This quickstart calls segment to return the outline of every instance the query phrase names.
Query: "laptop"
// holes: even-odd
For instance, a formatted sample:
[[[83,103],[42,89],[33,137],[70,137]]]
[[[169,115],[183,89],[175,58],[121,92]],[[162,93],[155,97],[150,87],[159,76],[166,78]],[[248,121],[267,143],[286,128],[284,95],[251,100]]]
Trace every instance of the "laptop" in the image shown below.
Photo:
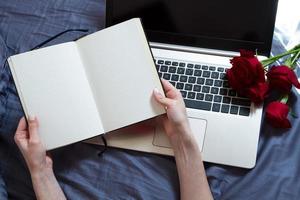
[[[106,26],[110,26],[135,17],[141,17],[151,48],[159,76],[171,82],[176,88],[180,90],[186,104],[189,121],[201,151],[204,161],[214,163],[247,168],[251,168],[255,166],[262,115],[262,107],[257,107],[246,98],[238,95],[235,91],[231,89],[226,78],[226,69],[230,68],[230,58],[239,55],[239,49],[255,50],[261,60],[270,54],[277,7],[277,0],[258,0],[250,1],[230,0],[226,1],[192,0],[175,0],[171,1],[165,0],[107,0]],[[167,155],[174,155],[171,146],[163,130],[154,119],[107,134],[108,145],[116,147]],[[98,144],[100,140],[96,138],[89,142]]]

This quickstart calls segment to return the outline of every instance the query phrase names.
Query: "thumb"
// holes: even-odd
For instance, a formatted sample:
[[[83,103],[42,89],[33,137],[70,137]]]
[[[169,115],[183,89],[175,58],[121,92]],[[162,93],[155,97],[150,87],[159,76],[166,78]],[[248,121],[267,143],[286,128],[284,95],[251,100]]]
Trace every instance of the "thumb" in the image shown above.
[[[162,105],[167,108],[170,107],[174,104],[174,100],[168,98],[163,96],[156,87],[153,92],[154,98],[155,96],[156,101]]]
[[[19,122],[17,129],[15,133],[14,140],[16,144],[17,144],[20,149],[22,149],[26,148],[26,147],[28,140],[29,136],[28,134],[26,121],[24,117],[23,116]]]

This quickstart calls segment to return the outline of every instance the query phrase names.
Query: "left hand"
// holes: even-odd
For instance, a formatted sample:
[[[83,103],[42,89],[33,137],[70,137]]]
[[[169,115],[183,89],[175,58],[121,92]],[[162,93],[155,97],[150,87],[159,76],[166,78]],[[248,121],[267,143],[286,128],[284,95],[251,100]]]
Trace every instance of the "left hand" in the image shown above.
[[[38,121],[36,117],[29,117],[28,122],[28,126],[24,117],[20,120],[20,121],[15,134],[14,139],[23,156],[24,157],[28,167],[31,174],[32,175],[38,173],[44,172],[50,170],[52,173],[52,160],[46,153],[45,147],[43,145],[40,139],[38,132],[38,125],[39,127]]]

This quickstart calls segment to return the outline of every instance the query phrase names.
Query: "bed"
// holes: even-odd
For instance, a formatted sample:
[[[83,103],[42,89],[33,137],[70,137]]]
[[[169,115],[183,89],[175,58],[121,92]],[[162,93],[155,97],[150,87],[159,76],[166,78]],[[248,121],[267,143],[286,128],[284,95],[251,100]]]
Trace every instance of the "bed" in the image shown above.
[[[14,133],[18,122],[23,113],[11,78],[5,60],[8,56],[30,50],[34,46],[58,33],[67,29],[88,29],[90,33],[104,28],[105,8],[105,0],[30,0],[24,1],[16,0],[1,1],[0,6],[0,199],[35,199],[27,167],[13,139]],[[179,199],[180,194],[178,178],[174,159],[170,157],[125,150],[110,148],[99,158],[98,154],[102,147],[83,143],[78,143],[58,149],[51,152],[54,163],[54,170],[61,186],[68,199],[162,199],[166,200]],[[261,129],[256,167],[250,170],[207,163],[205,165],[210,187],[215,199],[300,199],[300,127],[299,118],[288,117],[292,123],[292,128],[288,130],[274,129],[263,120]],[[276,53],[284,51],[289,41],[285,31],[276,26],[274,35],[272,53]],[[73,40],[81,36],[81,32],[73,32],[64,35],[50,43],[55,44]],[[294,90],[290,102],[293,112],[299,116],[300,108],[298,91]],[[299,30],[300,23],[296,21]],[[300,75],[299,68],[297,74]],[[267,100],[271,100],[272,96]]]

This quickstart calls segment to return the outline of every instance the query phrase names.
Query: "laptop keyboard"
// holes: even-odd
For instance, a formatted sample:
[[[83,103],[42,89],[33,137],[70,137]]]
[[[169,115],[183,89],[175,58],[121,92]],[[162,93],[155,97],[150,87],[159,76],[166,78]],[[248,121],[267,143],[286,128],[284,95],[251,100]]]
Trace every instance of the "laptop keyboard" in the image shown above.
[[[246,116],[250,116],[250,108],[251,104],[250,100],[244,97],[237,95],[236,91],[230,88],[226,76],[226,68],[221,66],[215,66],[211,64],[202,64],[182,61],[168,60],[160,58],[155,59],[156,66],[159,76],[167,80],[177,88],[182,94],[186,107],[190,108],[236,115]]]

